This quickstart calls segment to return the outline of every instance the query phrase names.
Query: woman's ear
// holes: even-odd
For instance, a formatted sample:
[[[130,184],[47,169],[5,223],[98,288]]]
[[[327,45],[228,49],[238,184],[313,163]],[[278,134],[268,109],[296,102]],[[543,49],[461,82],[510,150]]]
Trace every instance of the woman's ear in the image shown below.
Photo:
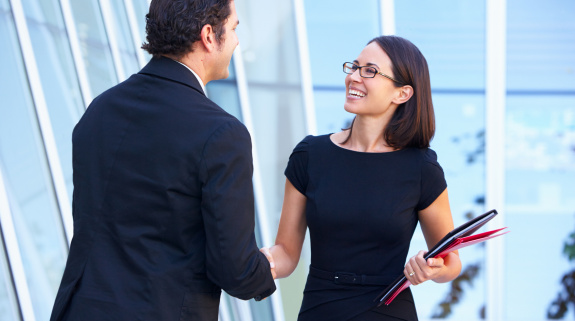
[[[408,101],[413,95],[414,91],[412,87],[408,85],[407,85],[397,88],[397,94],[393,101],[395,103],[399,105],[404,103]]]

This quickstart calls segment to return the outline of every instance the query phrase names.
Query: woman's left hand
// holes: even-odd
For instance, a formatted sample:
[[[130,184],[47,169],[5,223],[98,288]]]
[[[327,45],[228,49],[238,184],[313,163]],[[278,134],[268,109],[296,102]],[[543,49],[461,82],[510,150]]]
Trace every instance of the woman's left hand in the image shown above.
[[[404,270],[404,274],[409,281],[414,285],[417,285],[424,282],[428,280],[432,280],[436,278],[440,275],[445,266],[443,258],[432,258],[425,260],[424,256],[427,252],[422,250],[416,255],[410,258],[405,266]]]

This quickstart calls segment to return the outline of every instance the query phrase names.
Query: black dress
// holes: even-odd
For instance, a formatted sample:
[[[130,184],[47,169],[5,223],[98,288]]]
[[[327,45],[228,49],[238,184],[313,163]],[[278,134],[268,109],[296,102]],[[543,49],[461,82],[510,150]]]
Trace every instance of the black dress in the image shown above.
[[[388,306],[375,307],[374,299],[383,289],[403,272],[411,239],[418,221],[418,211],[426,208],[445,190],[446,186],[443,170],[437,162],[437,155],[430,149],[407,148],[398,151],[383,153],[365,153],[348,150],[335,145],[329,135],[307,137],[295,147],[290,157],[285,174],[295,188],[307,197],[306,216],[310,234],[311,254],[311,264],[298,320],[418,320],[410,289],[405,290]]]

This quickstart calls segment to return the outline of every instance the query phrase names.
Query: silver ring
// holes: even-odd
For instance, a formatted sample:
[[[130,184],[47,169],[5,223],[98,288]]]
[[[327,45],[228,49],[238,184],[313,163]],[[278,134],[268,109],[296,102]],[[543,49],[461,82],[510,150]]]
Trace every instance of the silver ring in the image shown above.
[[[414,275],[416,273],[412,272],[410,273],[409,274],[410,277]]]

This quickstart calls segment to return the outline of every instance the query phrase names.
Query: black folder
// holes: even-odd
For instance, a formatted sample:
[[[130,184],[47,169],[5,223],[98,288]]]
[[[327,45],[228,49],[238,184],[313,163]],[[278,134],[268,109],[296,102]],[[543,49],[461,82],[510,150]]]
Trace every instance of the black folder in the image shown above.
[[[443,238],[431,249],[424,256],[425,259],[436,257],[445,257],[448,253],[470,245],[479,243],[487,240],[507,233],[508,231],[499,234],[495,234],[506,228],[502,228],[474,235],[471,235],[498,214],[496,210],[492,210],[478,216],[456,228],[450,232]],[[389,305],[398,294],[411,284],[403,274],[390,285],[382,292],[378,295],[374,301],[377,301],[379,306],[383,304]]]

